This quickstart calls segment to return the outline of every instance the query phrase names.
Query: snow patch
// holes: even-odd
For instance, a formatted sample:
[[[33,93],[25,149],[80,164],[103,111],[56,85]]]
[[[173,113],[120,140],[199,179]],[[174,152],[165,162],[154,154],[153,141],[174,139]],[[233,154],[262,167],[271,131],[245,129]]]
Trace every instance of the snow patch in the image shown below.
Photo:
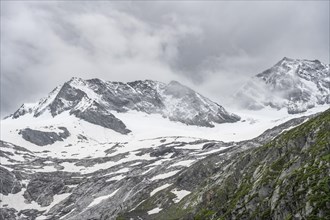
[[[155,214],[160,212],[162,209],[158,207],[155,208],[147,212],[149,216],[150,215]]]
[[[157,175],[151,178],[151,181],[154,181],[155,180],[168,178],[178,173],[179,172],[181,171],[179,170],[174,170],[176,171],[172,171],[170,172]]]
[[[89,204],[87,208],[97,205],[102,202],[102,201],[107,199],[110,198],[115,195],[120,188],[114,191],[114,192],[109,195],[101,196],[96,198]]]
[[[152,196],[158,192],[172,185],[173,184],[165,184],[153,190],[150,194],[150,196]]]
[[[41,207],[37,202],[33,201],[30,202],[26,201],[23,195],[24,194],[23,189],[21,191],[15,194],[1,195],[1,201],[2,199],[1,205],[2,207],[6,207],[6,206],[15,208],[16,210],[31,209],[35,209],[40,211],[47,210],[47,208],[45,207]]]
[[[174,203],[176,203],[180,202],[183,198],[191,193],[190,191],[184,190],[173,189],[171,192],[175,194],[176,196],[175,200],[174,198]]]
[[[185,161],[181,161],[173,164],[168,167],[180,166],[184,166],[188,167],[196,161],[197,160],[183,160]]]

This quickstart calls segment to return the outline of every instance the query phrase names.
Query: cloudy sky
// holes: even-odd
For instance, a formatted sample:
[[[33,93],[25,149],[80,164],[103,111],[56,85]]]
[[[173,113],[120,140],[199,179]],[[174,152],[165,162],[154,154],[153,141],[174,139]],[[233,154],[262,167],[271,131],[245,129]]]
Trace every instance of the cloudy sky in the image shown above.
[[[1,1],[1,116],[13,112],[24,102],[35,102],[49,93],[53,88],[75,76],[85,78],[100,78],[112,81],[131,81],[141,79],[151,79],[166,82],[177,80],[193,88],[221,104],[226,102],[226,98],[235,91],[250,77],[268,68],[284,57],[308,59],[318,59],[322,62],[329,63],[329,1],[271,1],[267,2],[255,1],[244,2],[214,1],[205,2],[200,1],[138,2],[73,1],[69,2],[57,1],[42,2]]]

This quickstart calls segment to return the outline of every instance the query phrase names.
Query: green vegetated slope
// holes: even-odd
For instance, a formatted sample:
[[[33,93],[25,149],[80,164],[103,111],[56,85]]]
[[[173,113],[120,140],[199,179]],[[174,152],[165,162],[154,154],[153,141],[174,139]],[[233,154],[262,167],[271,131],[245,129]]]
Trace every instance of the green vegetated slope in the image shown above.
[[[218,155],[209,157],[189,168],[185,177],[185,173],[178,177],[176,185],[162,191],[147,199],[132,212],[121,215],[118,219],[132,217],[141,216],[145,219],[198,219],[202,220],[213,219],[219,220],[228,219],[330,219],[330,109],[299,126],[284,132],[268,143],[260,147],[226,155],[225,158]],[[173,202],[174,195],[169,191],[176,187],[183,187],[188,185],[182,183],[182,177],[186,178],[185,183],[190,183],[191,193],[178,203]],[[159,206],[163,211],[148,216],[147,211]],[[204,180],[195,182],[196,175],[203,173]],[[191,185],[196,182],[193,188]]]
[[[330,167],[329,163],[330,157],[330,109],[326,112],[291,130],[283,133],[273,140],[261,147],[246,152],[242,152],[234,157],[226,176],[217,183],[208,188],[205,192],[195,219],[289,219],[295,218],[320,219],[330,219]]]

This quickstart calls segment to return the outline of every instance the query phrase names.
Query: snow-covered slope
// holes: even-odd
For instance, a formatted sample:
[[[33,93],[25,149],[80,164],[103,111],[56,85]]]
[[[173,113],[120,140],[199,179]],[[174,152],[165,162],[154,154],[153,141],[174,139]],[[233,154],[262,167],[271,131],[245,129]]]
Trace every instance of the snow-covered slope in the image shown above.
[[[215,123],[237,122],[240,118],[236,115],[228,113],[223,107],[199,94],[191,89],[175,81],[166,84],[159,82],[147,80],[143,81],[136,81],[127,83],[115,82],[108,82],[97,79],[85,80],[78,78],[74,78],[60,86],[50,93],[48,97],[43,99],[38,103],[34,105],[23,105],[10,117],[17,118],[27,114],[32,114],[35,118],[48,111],[54,117],[62,113],[67,111],[71,114],[86,121],[112,129],[120,133],[125,134],[129,133],[130,131],[123,122],[116,117],[116,113],[132,111],[133,110],[150,114],[159,114],[172,121],[178,121],[190,125],[194,125],[206,127],[213,127]]]
[[[293,114],[305,111],[317,105],[330,105],[330,80],[329,65],[324,64],[317,60],[307,60],[291,59],[285,57],[274,66],[259,74],[254,77],[241,88],[235,96],[240,106],[249,108],[250,109],[259,109],[266,106],[270,106],[277,109],[286,108],[289,113]]]
[[[179,122],[170,121],[157,114],[149,114],[137,111],[124,112],[117,115],[124,123],[131,127],[133,132],[126,134],[121,134],[111,129],[97,125],[78,118],[66,111],[54,117],[48,111],[36,118],[31,114],[26,114],[16,119],[10,118],[1,121],[1,130],[0,153],[1,159],[0,176],[3,186],[0,191],[1,197],[1,212],[3,219],[17,219],[24,217],[35,219],[115,219],[118,214],[124,210],[133,210],[146,199],[151,197],[159,199],[162,203],[178,203],[186,197],[203,178],[194,178],[194,182],[184,182],[190,167],[195,166],[195,172],[188,175],[198,175],[199,170],[204,168],[198,162],[212,155],[223,155],[236,149],[255,147],[274,137],[281,132],[291,128],[305,121],[307,118],[296,119],[284,111],[279,111],[269,108],[258,111],[258,117],[249,114],[254,112],[241,112],[243,116],[241,122],[217,124],[214,128],[193,126],[186,125]],[[54,141],[44,145],[36,145],[32,139],[49,139]],[[173,199],[164,201],[160,195],[165,191],[170,191]],[[148,212],[150,216],[161,210],[156,207],[150,207]],[[314,112],[309,110],[299,116],[307,115]],[[324,106],[319,106],[315,112],[324,110]],[[26,132],[27,139],[22,136],[22,131]],[[236,141],[254,138],[249,141],[238,142]],[[267,130],[275,125],[274,129]],[[258,137],[264,130],[264,134]]]

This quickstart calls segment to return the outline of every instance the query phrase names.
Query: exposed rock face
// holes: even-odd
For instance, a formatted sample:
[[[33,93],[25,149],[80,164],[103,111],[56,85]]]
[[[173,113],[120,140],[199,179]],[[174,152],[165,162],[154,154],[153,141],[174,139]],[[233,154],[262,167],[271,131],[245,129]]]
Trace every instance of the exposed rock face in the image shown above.
[[[70,185],[70,183],[76,183],[73,178],[70,182],[70,178],[74,177],[74,174],[67,173],[63,172],[57,173],[38,173],[33,176],[28,184],[24,193],[24,198],[28,201],[34,201],[38,203],[41,207],[45,207],[50,205],[53,201],[54,195],[70,192],[70,189],[66,185]]]
[[[26,128],[21,130],[20,133],[25,140],[30,142],[39,146],[43,146],[47,145],[52,144],[58,141],[62,141],[68,137],[70,136],[70,134],[68,130],[64,127],[60,127],[58,128],[64,132],[55,133],[57,132],[48,132],[30,129],[31,128]]]
[[[17,220],[17,214],[16,216],[17,211],[13,208],[0,208],[0,220]]]
[[[23,160],[28,161],[36,159],[32,152],[22,147],[11,144],[0,140],[0,154],[1,164],[14,163],[14,164],[19,163]]]
[[[16,118],[26,114],[33,114],[36,118],[45,112],[49,111],[53,117],[63,112],[67,111],[89,122],[112,129],[120,133],[125,134],[130,132],[123,123],[123,122],[116,117],[116,112],[126,112],[130,110],[134,110],[144,112],[150,114],[160,114],[164,117],[174,121],[178,121],[190,125],[195,125],[209,127],[213,127],[215,123],[235,122],[241,119],[239,116],[229,113],[221,106],[202,96],[191,89],[177,82],[173,81],[168,84],[149,80],[125,83],[117,82],[108,82],[97,79],[85,80],[73,77],[70,81],[52,91],[47,98],[43,99],[37,104],[33,106],[24,105],[11,116]]]
[[[57,94],[55,92],[56,98],[51,97],[49,98],[54,100],[48,105],[50,106],[45,106],[44,108],[49,108],[50,111],[53,117],[67,110],[71,110],[72,108],[80,103],[86,95],[84,92],[72,86],[70,83],[66,82],[61,88]],[[40,111],[36,112],[34,116],[38,116],[45,110],[41,110],[37,109]]]
[[[20,218],[21,219],[32,220],[37,218],[40,214],[44,213],[44,211],[40,211],[33,209],[27,209],[20,211],[18,214],[18,215]]]
[[[312,61],[306,60],[291,59],[285,57],[275,65],[254,77],[235,95],[241,105],[250,109],[259,109],[268,106],[278,109],[285,108],[290,114],[301,113],[313,107],[318,104],[330,104],[330,74],[329,65],[323,64],[317,60]]]
[[[20,182],[13,173],[2,167],[0,167],[0,193],[4,195],[8,195],[9,193],[13,194],[17,193],[22,190],[21,189],[22,187]]]
[[[127,129],[125,124],[120,120],[110,113],[105,110],[100,110],[103,108],[97,104],[94,105],[98,107],[96,108],[92,108],[84,110],[86,111],[77,110],[70,112],[73,114],[77,117],[82,119],[93,124],[99,125],[113,130],[122,134],[126,134],[130,132],[132,132],[128,129]]]

